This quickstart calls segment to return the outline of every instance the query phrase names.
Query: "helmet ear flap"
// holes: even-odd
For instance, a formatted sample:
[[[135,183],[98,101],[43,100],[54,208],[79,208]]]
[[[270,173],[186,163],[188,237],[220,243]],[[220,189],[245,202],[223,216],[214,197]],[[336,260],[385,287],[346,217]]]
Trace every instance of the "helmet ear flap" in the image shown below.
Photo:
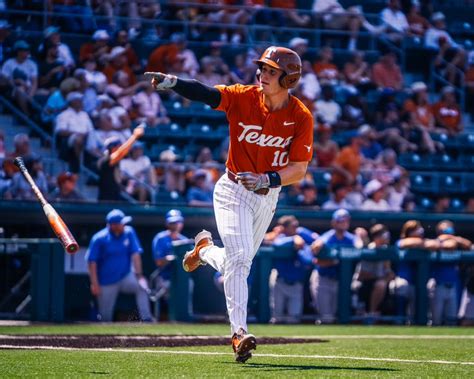
[[[286,77],[287,77],[287,73],[285,72],[283,72],[279,79],[279,82],[280,86],[286,89],[288,88]]]

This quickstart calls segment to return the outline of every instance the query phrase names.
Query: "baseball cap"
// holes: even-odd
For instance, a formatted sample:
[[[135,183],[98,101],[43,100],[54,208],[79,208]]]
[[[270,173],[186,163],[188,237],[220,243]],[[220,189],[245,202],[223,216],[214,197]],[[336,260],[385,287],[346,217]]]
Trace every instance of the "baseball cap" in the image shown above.
[[[111,51],[109,55],[110,59],[113,59],[125,53],[126,51],[126,49],[124,47],[120,46],[115,46]]]
[[[342,208],[338,209],[332,214],[332,220],[337,221],[341,221],[345,219],[350,218],[350,214],[346,209]]]
[[[103,29],[99,29],[92,35],[92,39],[95,40],[106,40],[110,39],[110,36],[107,31]]]
[[[184,221],[184,218],[180,210],[173,209],[167,212],[165,217],[166,223],[176,223],[180,222],[180,223]]]
[[[83,96],[83,94],[77,91],[72,91],[74,92],[70,92],[66,97],[66,101],[69,103],[76,100],[82,100]]]
[[[108,150],[112,149],[113,147],[120,146],[121,144],[121,142],[119,138],[114,136],[107,138],[104,143],[105,148]]]
[[[198,169],[194,172],[193,177],[193,179],[196,179],[202,177],[206,177],[207,175],[207,171],[204,169]]]
[[[431,20],[434,22],[435,21],[445,20],[445,15],[441,12],[435,12],[432,16]]]
[[[131,150],[140,149],[144,149],[144,144],[142,142],[138,141],[137,141],[132,145]]]
[[[442,94],[451,93],[455,93],[456,89],[452,86],[450,85],[446,85],[448,86],[444,86],[441,91]]]
[[[21,50],[28,50],[30,49],[30,45],[25,41],[23,40],[19,40],[14,43],[13,48],[14,51]]]
[[[106,222],[110,224],[120,224],[124,225],[130,222],[131,222],[132,218],[131,216],[125,216],[124,212],[119,209],[113,209],[107,214],[106,218]]]
[[[58,33],[60,29],[59,27],[53,26],[48,26],[48,27],[44,29],[43,34],[44,38],[47,38],[54,34]]]
[[[293,49],[295,47],[299,45],[305,44],[303,45],[308,45],[308,40],[300,37],[294,37],[296,38],[292,38],[289,42],[289,47]]]
[[[370,196],[374,193],[378,191],[382,188],[383,188],[383,183],[376,179],[373,179],[366,184],[364,188],[364,192],[366,196]]]
[[[67,181],[72,181],[76,182],[77,180],[77,175],[70,172],[64,172],[60,174],[59,174],[57,178],[57,184],[60,185]]]
[[[423,91],[427,89],[427,85],[423,82],[422,81],[418,81],[413,83],[412,82],[411,89],[413,92]]]
[[[358,129],[357,133],[359,136],[363,136],[372,131],[372,129],[370,125],[368,124],[362,124]]]

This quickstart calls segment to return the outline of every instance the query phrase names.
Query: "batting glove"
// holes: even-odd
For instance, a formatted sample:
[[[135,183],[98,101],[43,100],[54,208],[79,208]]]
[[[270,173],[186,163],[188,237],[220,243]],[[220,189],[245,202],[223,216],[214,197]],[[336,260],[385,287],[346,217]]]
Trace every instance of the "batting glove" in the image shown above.
[[[155,89],[160,91],[165,90],[171,89],[172,88],[176,85],[177,81],[178,78],[176,76],[162,73],[160,72],[145,72],[144,75],[147,78],[151,80],[151,83]]]
[[[237,174],[237,179],[247,190],[252,191],[257,191],[263,188],[268,188],[270,184],[269,178],[267,174],[258,174],[250,172],[241,172]]]

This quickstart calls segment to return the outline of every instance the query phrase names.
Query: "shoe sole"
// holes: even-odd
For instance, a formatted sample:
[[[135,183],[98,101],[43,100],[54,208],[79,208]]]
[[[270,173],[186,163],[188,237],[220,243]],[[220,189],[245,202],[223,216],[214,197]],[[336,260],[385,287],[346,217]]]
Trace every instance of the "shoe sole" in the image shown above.
[[[253,335],[249,334],[244,337],[240,343],[238,348],[235,354],[235,360],[240,363],[244,363],[249,359],[252,357],[252,352],[251,354],[250,350],[256,350],[257,344],[256,337]]]
[[[183,270],[187,272],[191,272],[195,270],[191,270],[187,269],[187,267],[185,263],[188,257],[193,254],[196,248],[200,242],[204,239],[209,239],[212,243],[212,237],[211,233],[205,230],[200,231],[195,237],[195,248],[192,250],[185,253],[182,263]],[[202,266],[205,263],[201,263]]]

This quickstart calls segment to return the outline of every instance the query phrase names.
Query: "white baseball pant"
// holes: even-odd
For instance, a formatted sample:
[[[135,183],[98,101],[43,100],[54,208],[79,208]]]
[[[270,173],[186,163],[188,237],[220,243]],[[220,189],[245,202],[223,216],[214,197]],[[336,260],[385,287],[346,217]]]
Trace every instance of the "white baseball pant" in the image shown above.
[[[231,325],[231,332],[235,333],[241,328],[247,331],[247,313],[248,291],[247,280],[253,259],[261,243],[273,217],[277,204],[280,188],[270,189],[268,195],[260,195],[246,189],[242,185],[232,182],[225,173],[218,181],[215,186],[213,199],[215,216],[219,234],[225,248],[211,246],[200,251],[200,258],[222,274],[224,278],[224,287],[227,309]]]

